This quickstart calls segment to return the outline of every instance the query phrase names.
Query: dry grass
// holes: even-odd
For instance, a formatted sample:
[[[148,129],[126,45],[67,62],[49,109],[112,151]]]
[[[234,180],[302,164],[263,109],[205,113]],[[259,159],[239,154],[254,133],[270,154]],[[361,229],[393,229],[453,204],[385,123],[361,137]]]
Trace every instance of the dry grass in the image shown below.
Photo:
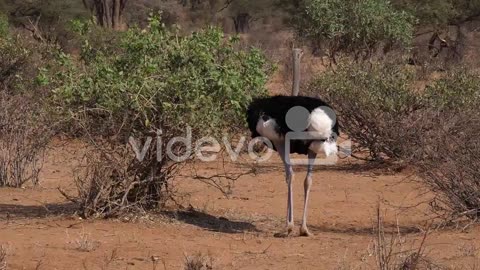
[[[460,246],[459,245],[459,250],[462,255],[462,256],[467,257],[474,257],[474,258],[480,255],[480,250],[475,244],[471,243],[465,243]]]
[[[1,245],[0,246],[0,270],[7,270],[7,250],[5,246]]]
[[[187,255],[185,256],[184,269],[187,270],[206,270],[213,269],[213,267],[214,259],[208,254],[204,254],[200,252],[199,252],[192,255]]]
[[[102,270],[110,269],[110,266],[120,259],[117,248],[115,248],[109,253],[105,254],[105,255],[103,259],[103,263],[101,267]]]
[[[84,232],[86,231],[83,231],[79,233],[77,238],[72,241],[67,242],[72,245],[75,250],[83,252],[90,252],[96,250],[96,249],[99,245],[98,241],[93,240],[90,233]],[[116,254],[117,253],[113,254],[111,258],[116,258]]]
[[[431,270],[439,270],[444,268],[432,262],[427,256],[425,242],[429,233],[429,229],[426,229],[421,239],[420,244],[416,247],[407,247],[405,239],[402,236],[397,225],[397,230],[386,234],[383,219],[381,213],[380,206],[377,207],[376,223],[374,229],[375,234],[374,239],[373,252],[375,256],[377,268],[379,270],[418,270],[422,269]]]

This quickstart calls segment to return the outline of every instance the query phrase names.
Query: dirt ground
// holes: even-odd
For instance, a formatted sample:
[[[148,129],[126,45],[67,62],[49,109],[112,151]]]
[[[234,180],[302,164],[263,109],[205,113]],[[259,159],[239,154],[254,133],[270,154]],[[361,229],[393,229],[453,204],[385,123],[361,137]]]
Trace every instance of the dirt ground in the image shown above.
[[[406,171],[398,172],[368,168],[349,159],[343,160],[335,166],[319,167],[315,171],[309,211],[309,227],[314,236],[309,238],[297,236],[302,212],[304,168],[296,168],[294,184],[294,214],[296,226],[295,235],[284,238],[274,237],[276,233],[283,231],[286,211],[286,188],[282,164],[278,158],[257,166],[257,175],[245,175],[238,180],[229,199],[217,190],[189,177],[188,168],[181,173],[185,176],[177,181],[179,192],[186,195],[179,200],[186,209],[147,216],[134,221],[114,220],[83,220],[74,214],[74,209],[57,191],[58,186],[71,192],[74,188],[71,171],[76,156],[67,145],[56,145],[49,153],[42,174],[40,187],[20,189],[0,189],[0,243],[7,249],[8,269],[183,269],[185,258],[200,252],[212,259],[213,269],[374,269],[376,261],[373,229],[376,218],[376,210],[379,203],[388,230],[395,229],[400,236],[395,243],[395,251],[406,251],[417,248],[423,238],[427,221],[433,216],[426,202],[430,198]],[[474,269],[480,265],[480,227],[471,226],[465,230],[451,228],[431,231],[426,238],[425,254],[432,263],[455,269]],[[214,174],[220,164],[214,162],[201,164],[201,173]],[[242,162],[230,166],[245,166]]]

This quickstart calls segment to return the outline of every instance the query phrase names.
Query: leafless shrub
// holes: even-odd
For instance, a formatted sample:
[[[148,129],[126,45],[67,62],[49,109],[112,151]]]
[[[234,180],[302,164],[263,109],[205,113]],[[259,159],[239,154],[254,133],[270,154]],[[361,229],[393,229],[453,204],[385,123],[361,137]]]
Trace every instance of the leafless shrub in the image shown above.
[[[118,260],[119,260],[118,249],[116,248],[109,253],[107,255],[106,253],[103,259],[103,264],[102,269],[108,269],[111,264]]]
[[[84,231],[83,231],[79,233],[77,238],[71,241],[69,241],[69,244],[72,244],[74,249],[83,252],[90,252],[95,250],[98,246],[99,242],[92,239],[90,234]]]
[[[420,138],[415,165],[421,178],[436,195],[435,199],[432,203],[433,209],[437,211],[444,217],[450,220],[465,217],[476,222],[480,217],[480,173],[478,169],[480,165],[480,141],[478,137],[480,130],[480,113],[475,109],[466,109],[439,112],[432,112],[428,119],[435,119],[436,129],[424,129]]]
[[[476,257],[480,250],[474,243],[465,243],[459,246],[459,251],[461,252],[462,256],[469,257]]]
[[[34,41],[21,33],[15,35],[8,33],[5,38],[0,39],[0,186],[21,187],[25,182],[37,183],[43,154],[52,134],[49,118],[44,111],[49,106],[44,106],[43,97],[47,95],[41,85],[46,82],[40,78],[37,82],[40,67],[48,65],[53,58],[54,45]]]
[[[382,270],[415,270],[424,269],[428,270],[439,269],[443,269],[438,265],[434,264],[426,255],[425,246],[425,242],[430,230],[426,230],[418,247],[414,248],[405,247],[405,241],[400,233],[400,229],[396,231],[392,230],[389,234],[385,232],[383,219],[381,215],[380,206],[377,206],[376,217],[376,222],[374,228],[374,253],[377,265],[377,269]]]
[[[39,270],[42,269],[43,263],[43,261],[41,260],[39,260],[36,265],[35,268],[35,270]]]
[[[62,192],[67,198],[79,205],[81,216],[86,218],[91,217],[117,217],[130,212],[142,213],[146,210],[155,209],[163,205],[172,195],[172,191],[169,186],[169,182],[177,168],[177,163],[167,163],[166,159],[157,162],[155,149],[150,149],[142,161],[136,159],[128,145],[111,145],[107,147],[97,142],[85,156],[83,165],[76,169],[75,183],[78,191],[78,196],[72,196]]]
[[[206,270],[213,269],[213,267],[214,259],[209,255],[204,254],[200,252],[197,253],[193,255],[189,255],[185,256],[184,269],[187,270]]]
[[[180,177],[177,169],[190,164],[195,179],[218,189],[228,196],[235,180],[244,175],[249,174],[253,170],[232,170],[223,165],[218,174],[200,173],[195,169],[195,162],[191,162],[195,154],[194,148],[190,153],[186,154],[188,146],[183,143],[176,143],[169,145],[173,138],[183,135],[183,131],[175,127],[165,126],[160,130],[143,134],[131,134],[125,124],[135,120],[125,119],[115,119],[103,114],[100,119],[97,112],[92,116],[89,111],[85,111],[75,119],[75,128],[81,134],[86,144],[86,153],[80,165],[74,172],[76,185],[78,193],[72,195],[60,190],[66,198],[78,205],[80,216],[87,218],[102,218],[119,217],[129,213],[142,214],[147,211],[161,209],[168,201],[175,202],[176,196],[173,178]],[[171,154],[177,157],[185,156],[185,160],[176,160],[171,158]],[[103,134],[115,134],[115,136],[107,136]],[[128,140],[128,144],[122,143]]]
[[[5,247],[2,245],[0,245],[0,270],[7,270],[7,252],[6,247]]]
[[[4,93],[0,93],[0,186],[20,187],[27,182],[37,184],[39,180],[38,177],[42,164],[43,155],[53,133],[47,124],[46,116],[38,104],[31,98],[23,95],[11,96]]]
[[[210,165],[208,170],[202,170],[202,163],[196,162],[191,162],[185,169],[189,169],[188,174],[182,176],[191,178],[214,188],[222,193],[227,198],[232,195],[236,181],[243,176],[255,174],[256,170],[255,165],[248,164],[247,162],[243,162],[242,157],[237,157],[236,161],[237,165],[236,166],[232,166],[229,155],[225,149],[222,149],[219,153],[215,153],[217,159],[221,161],[215,164]],[[264,147],[264,144],[258,144],[254,145]],[[239,167],[238,163],[242,163]],[[217,168],[212,168],[213,165]]]

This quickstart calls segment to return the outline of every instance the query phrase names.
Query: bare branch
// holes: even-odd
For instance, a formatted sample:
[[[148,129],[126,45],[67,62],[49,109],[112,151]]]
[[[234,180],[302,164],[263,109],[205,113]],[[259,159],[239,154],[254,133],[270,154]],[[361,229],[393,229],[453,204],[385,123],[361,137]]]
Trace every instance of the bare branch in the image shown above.
[[[221,12],[229,7],[235,0],[227,0],[224,6],[218,10],[217,9],[217,13]]]

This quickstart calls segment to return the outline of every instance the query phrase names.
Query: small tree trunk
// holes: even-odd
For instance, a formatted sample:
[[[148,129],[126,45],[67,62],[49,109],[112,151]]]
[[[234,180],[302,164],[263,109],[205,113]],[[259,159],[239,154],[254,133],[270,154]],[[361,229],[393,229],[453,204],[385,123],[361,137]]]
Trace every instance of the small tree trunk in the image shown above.
[[[301,3],[301,0],[293,0],[293,4],[295,8],[299,8]]]
[[[191,0],[191,10],[195,10],[201,5],[201,1],[199,0]]]
[[[120,29],[122,26],[121,6],[121,0],[114,0],[113,3],[113,9],[112,24],[112,28],[115,30],[120,30]]]
[[[236,33],[244,33],[248,32],[249,28],[249,24],[251,16],[247,13],[241,13],[236,16],[231,19],[233,19]]]
[[[300,63],[301,57],[303,53],[301,49],[295,48],[297,49],[293,49],[292,53],[293,53],[293,73],[292,96],[298,96],[300,88]]]
[[[128,0],[93,0],[89,1],[87,0],[83,0],[85,7],[96,17],[97,23],[106,28],[111,28],[115,30],[121,30],[125,29],[125,24],[123,15],[126,4]]]

